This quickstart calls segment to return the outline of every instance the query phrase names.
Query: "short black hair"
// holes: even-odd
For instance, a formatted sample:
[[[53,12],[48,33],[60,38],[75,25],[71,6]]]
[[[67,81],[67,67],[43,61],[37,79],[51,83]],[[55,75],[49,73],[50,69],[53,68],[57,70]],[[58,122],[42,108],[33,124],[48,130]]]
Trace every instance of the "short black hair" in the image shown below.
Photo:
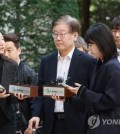
[[[106,60],[107,60],[113,56],[113,55],[117,57],[117,49],[113,35],[109,27],[102,23],[97,23],[93,25],[87,30],[85,37],[85,39],[86,43],[95,42],[99,50],[103,55],[103,59]]]
[[[11,41],[16,45],[14,46],[18,49],[20,47],[20,43],[19,43],[20,41],[19,36],[17,34],[13,33],[9,33],[7,34],[3,34],[3,35],[5,42]]]
[[[120,27],[120,15],[119,15],[112,20],[111,28],[114,29],[119,29]]]

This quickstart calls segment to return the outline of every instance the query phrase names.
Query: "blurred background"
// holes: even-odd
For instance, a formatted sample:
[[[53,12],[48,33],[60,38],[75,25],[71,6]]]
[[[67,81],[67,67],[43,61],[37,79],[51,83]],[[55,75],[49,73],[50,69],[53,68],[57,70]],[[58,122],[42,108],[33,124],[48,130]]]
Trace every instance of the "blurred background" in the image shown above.
[[[22,49],[22,54],[21,56],[22,60],[29,64],[29,65],[37,71],[38,71],[39,66],[41,58],[45,55],[55,50],[52,37],[51,24],[54,19],[61,15],[65,15],[68,14],[72,16],[77,18],[80,22],[81,26],[81,35],[83,38],[85,34],[90,25],[95,23],[98,22],[102,22],[110,26],[112,20],[115,16],[120,15],[120,0],[0,0],[0,31],[4,33],[9,33],[14,32],[19,35],[20,39],[20,43],[23,50]]]

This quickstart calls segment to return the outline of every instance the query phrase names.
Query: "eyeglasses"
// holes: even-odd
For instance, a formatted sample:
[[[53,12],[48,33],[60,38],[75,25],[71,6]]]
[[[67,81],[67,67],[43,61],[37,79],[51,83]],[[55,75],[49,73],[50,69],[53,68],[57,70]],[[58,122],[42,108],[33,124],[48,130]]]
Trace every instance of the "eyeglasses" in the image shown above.
[[[61,34],[56,33],[52,33],[52,37],[55,39],[59,38],[58,37],[59,35],[62,40],[65,36],[65,35],[71,33],[69,32],[67,33],[59,33]]]

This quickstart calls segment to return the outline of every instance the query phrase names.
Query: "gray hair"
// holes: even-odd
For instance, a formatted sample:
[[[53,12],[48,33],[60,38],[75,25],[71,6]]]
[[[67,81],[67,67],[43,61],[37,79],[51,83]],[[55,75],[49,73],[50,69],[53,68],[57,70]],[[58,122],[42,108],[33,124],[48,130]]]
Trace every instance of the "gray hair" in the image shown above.
[[[83,48],[87,49],[87,44],[84,39],[80,36],[79,35],[75,44],[76,47],[85,47]]]
[[[55,26],[62,23],[68,24],[70,28],[70,30],[72,33],[77,32],[79,35],[80,33],[80,25],[79,21],[75,18],[70,16],[71,15],[66,15],[62,16],[59,18],[53,21],[52,26],[52,30],[54,27]]]

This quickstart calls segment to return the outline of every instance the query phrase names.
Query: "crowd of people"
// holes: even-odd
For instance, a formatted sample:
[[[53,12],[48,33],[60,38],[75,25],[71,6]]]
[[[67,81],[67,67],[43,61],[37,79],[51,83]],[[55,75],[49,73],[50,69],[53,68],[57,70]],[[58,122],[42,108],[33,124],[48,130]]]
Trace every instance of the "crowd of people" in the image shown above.
[[[42,131],[35,133],[46,134],[119,134],[120,130],[120,126],[119,122],[120,118],[120,82],[119,84],[120,76],[120,15],[119,15],[113,19],[112,24],[110,28],[106,25],[102,23],[98,23],[91,25],[89,29],[88,29],[84,38],[80,37],[80,26],[79,21],[75,18],[69,15],[60,16],[60,17],[53,21],[52,26],[52,34],[55,46],[57,50],[54,52],[49,54],[42,58],[39,69],[38,73],[36,72],[25,63],[21,61],[20,56],[22,52],[20,45],[20,40],[18,35],[14,33],[0,34],[0,90],[0,100],[0,134],[32,134],[35,127],[35,129],[39,128],[41,121],[42,123]],[[72,93],[72,95],[68,97],[62,98],[57,94],[53,94],[47,97],[43,95],[43,86],[47,85],[51,86],[53,81],[57,81],[57,78],[62,78],[66,90]],[[37,85],[39,89],[38,97],[32,98],[27,97],[20,93],[10,94],[9,91],[9,85],[11,84]],[[25,124],[21,125],[21,123],[17,116],[16,108],[17,108],[26,122]],[[112,122],[116,120],[116,124]]]

